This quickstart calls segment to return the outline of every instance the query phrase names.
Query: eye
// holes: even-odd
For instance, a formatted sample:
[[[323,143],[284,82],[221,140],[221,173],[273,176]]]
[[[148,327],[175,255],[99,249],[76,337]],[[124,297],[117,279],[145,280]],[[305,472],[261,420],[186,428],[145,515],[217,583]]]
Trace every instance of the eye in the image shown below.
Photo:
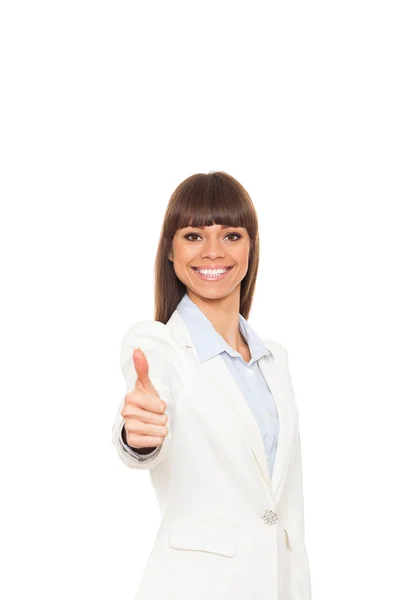
[[[226,237],[231,236],[236,236],[236,239],[230,241],[236,241],[242,237],[242,235],[237,233],[231,232],[233,233],[226,234],[225,238]],[[188,241],[193,241],[188,238],[192,238],[190,237],[194,236],[200,237],[199,234],[193,232],[185,235],[184,238],[190,240]]]
[[[193,241],[188,239],[191,238],[189,237],[195,236],[199,237],[199,234],[193,233],[189,233],[191,234],[186,234],[184,237],[184,238],[190,240],[188,241]]]

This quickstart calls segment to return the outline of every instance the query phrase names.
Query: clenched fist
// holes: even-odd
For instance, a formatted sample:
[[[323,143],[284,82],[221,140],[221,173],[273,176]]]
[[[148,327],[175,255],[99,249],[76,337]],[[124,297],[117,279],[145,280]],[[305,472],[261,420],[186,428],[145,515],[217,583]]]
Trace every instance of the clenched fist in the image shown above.
[[[166,405],[154,387],[149,377],[149,369],[146,357],[142,350],[136,348],[133,353],[133,360],[137,376],[135,387],[125,397],[123,407],[120,414],[124,417],[127,442],[129,446],[136,448],[155,448],[161,445],[168,432],[166,425],[168,417],[165,413]]]

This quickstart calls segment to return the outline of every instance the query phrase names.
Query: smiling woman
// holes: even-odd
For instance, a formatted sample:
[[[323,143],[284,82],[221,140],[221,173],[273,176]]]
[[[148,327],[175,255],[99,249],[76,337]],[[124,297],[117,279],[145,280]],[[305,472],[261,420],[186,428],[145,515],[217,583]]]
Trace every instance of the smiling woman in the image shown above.
[[[206,282],[219,283],[218,288],[213,285],[209,292],[216,298],[227,295],[240,283],[240,302],[239,311],[246,319],[249,313],[258,269],[259,248],[258,220],[254,205],[247,191],[236,179],[224,172],[212,172],[207,174],[197,174],[187,178],[174,191],[166,209],[155,265],[155,284],[160,293],[156,294],[155,319],[166,323],[190,281],[200,293],[199,283]],[[216,269],[224,269],[228,267],[231,272],[221,275],[210,272]],[[204,276],[198,273],[193,277],[193,268],[209,270]]]
[[[155,264],[155,321],[135,322],[124,336],[121,345],[121,368],[127,383],[127,392],[113,429],[113,440],[121,459],[131,469],[149,469],[160,507],[162,518],[135,600],[205,600],[260,600],[311,600],[308,560],[304,539],[303,498],[299,425],[285,348],[276,341],[258,336],[248,321],[255,285],[259,259],[258,217],[249,195],[239,182],[225,172],[192,175],[181,183],[172,195],[165,213]]]

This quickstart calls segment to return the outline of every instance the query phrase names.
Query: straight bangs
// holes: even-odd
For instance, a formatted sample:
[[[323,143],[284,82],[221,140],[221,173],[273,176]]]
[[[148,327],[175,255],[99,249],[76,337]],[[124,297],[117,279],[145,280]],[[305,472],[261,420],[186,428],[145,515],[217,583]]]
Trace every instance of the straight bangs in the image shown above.
[[[257,221],[250,197],[244,188],[235,180],[226,174],[213,173],[211,174],[198,174],[187,179],[176,189],[171,199],[171,213],[166,222],[168,229],[165,233],[167,238],[171,239],[177,230],[187,227],[196,227],[218,225],[224,225],[234,227],[242,227],[247,229],[250,237],[254,239],[257,234]]]

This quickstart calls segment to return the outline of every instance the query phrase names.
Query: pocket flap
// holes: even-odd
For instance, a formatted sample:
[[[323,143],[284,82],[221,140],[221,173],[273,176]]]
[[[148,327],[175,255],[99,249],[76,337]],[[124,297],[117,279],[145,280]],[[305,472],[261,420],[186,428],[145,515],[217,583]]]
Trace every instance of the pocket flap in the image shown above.
[[[236,550],[239,529],[236,523],[219,519],[196,517],[180,517],[171,522],[169,542],[172,548],[204,551],[231,557],[235,554]]]

